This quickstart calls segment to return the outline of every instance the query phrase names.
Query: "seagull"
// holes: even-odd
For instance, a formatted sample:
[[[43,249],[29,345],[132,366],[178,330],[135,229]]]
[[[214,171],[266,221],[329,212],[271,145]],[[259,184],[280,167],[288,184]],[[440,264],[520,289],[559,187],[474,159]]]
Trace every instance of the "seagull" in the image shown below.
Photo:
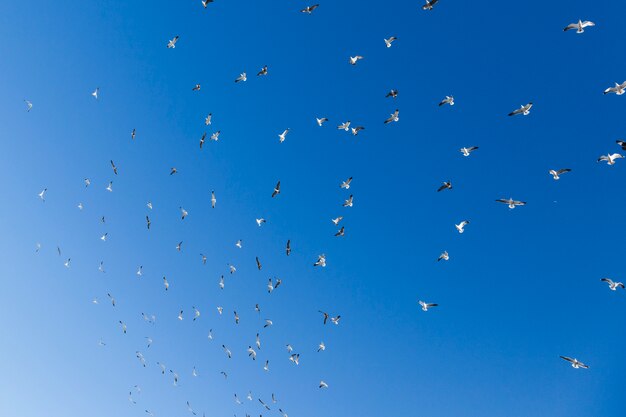
[[[168,42],[167,47],[168,48],[172,49],[176,47],[176,43],[178,42],[179,38],[178,34],[177,36],[176,36]]]
[[[98,269],[100,272],[105,273],[104,267],[104,263],[102,260],[99,265]]]
[[[194,317],[192,321],[194,321],[195,322],[200,316],[201,315],[199,310],[194,306],[192,306],[192,308],[194,311]]]
[[[243,72],[235,79],[235,83],[242,82],[243,80],[243,82],[247,81],[247,76],[245,72]]]
[[[521,105],[521,107],[509,113],[508,116],[513,116],[521,114],[525,116],[527,116],[530,112],[531,107],[532,109],[533,104],[534,103],[530,102],[529,103],[525,105]]]
[[[88,178],[86,178],[84,179],[85,187],[87,187],[91,184],[91,180]]]
[[[260,270],[262,269],[262,266],[260,261],[257,255],[256,260],[257,269]]]
[[[507,199],[498,199],[494,201],[505,204],[507,204],[510,209],[514,209],[517,206],[522,206],[526,205],[526,202],[514,200],[511,198]]]
[[[348,199],[343,203],[343,207],[353,207],[353,195],[350,195]]]
[[[571,172],[571,169],[569,169],[565,168],[565,169],[554,170],[550,170],[548,174],[552,175],[554,180],[559,180],[561,175],[568,172]]]
[[[333,324],[338,325],[339,325],[339,323],[341,316],[339,315],[335,317],[331,317],[330,319]]]
[[[186,403],[188,411],[192,413],[194,416],[198,414],[192,409],[192,407],[190,405],[189,401],[186,402]]]
[[[182,248],[182,245],[183,241],[181,241],[177,244],[176,249],[176,250],[180,252]]]
[[[70,266],[71,258],[69,258],[64,262],[64,266],[67,268],[71,267]]]
[[[208,4],[213,2],[215,0],[202,0],[202,4],[204,8],[207,8]]]
[[[440,107],[446,104],[449,104],[450,106],[454,106],[455,103],[454,98],[453,96],[446,96],[439,104]]]
[[[201,254],[200,254],[203,265],[206,265],[207,259],[207,257],[205,255]]]
[[[95,89],[91,94],[96,100],[98,99],[99,91],[99,87]]]
[[[206,126],[211,125],[212,113],[209,113],[205,119],[205,124]]]
[[[183,314],[183,310],[180,310],[179,315],[177,317],[179,321],[182,321],[184,318]]]
[[[438,304],[434,303],[427,303],[420,300],[419,303],[419,304],[424,312],[428,311],[429,308],[438,306]]]
[[[44,188],[38,195],[40,199],[44,202],[45,202],[45,193],[47,192],[47,188]]]
[[[328,118],[324,117],[320,118],[316,118],[317,125],[321,127],[324,123],[328,121]]]
[[[146,215],[146,222],[147,228],[149,231],[151,224],[151,220],[150,222],[149,216]]]
[[[299,365],[299,354],[291,354],[289,360],[292,361],[295,365]]]
[[[385,97],[388,98],[390,97],[394,99],[397,98],[398,94],[398,90],[393,89],[389,91]]]
[[[110,300],[113,307],[117,306],[116,305],[116,302],[114,297],[109,293],[107,293],[107,295]]]
[[[142,353],[138,351],[136,352],[136,356],[139,360],[143,366],[144,367],[146,367],[146,362],[144,357]]]
[[[336,232],[334,236],[336,237],[340,237],[345,235],[345,228],[343,225],[338,232]]]
[[[181,212],[181,219],[183,220],[188,216],[188,212],[182,207],[179,207],[179,209]]]
[[[252,359],[252,360],[256,360],[256,352],[250,345],[247,350],[249,357],[253,358]]]
[[[286,348],[289,353],[293,352],[293,348],[289,343],[288,345],[287,343]]]
[[[426,0],[426,4],[423,6],[422,7],[423,10],[432,10],[434,6],[434,5],[438,3],[438,0]]]
[[[256,334],[256,339],[255,343],[257,347],[257,349],[261,350],[261,345],[259,333]]]
[[[263,218],[258,218],[260,219],[256,219],[256,223],[260,228],[263,223],[266,223],[266,220]]]
[[[165,276],[163,278],[164,287],[167,292],[169,288],[169,284]]]
[[[149,348],[153,342],[152,338],[149,337],[145,337],[147,345],[147,348]]]
[[[272,278],[270,278],[268,282],[267,289],[268,287],[268,293],[270,293],[274,290],[273,281],[272,283]]]
[[[100,237],[100,241],[101,239],[103,242],[107,242],[106,241],[108,235],[108,233],[106,233]]]
[[[112,186],[113,182],[111,180],[106,188],[107,191],[111,192],[113,191]]]
[[[216,143],[219,139],[219,136],[221,132],[222,131],[216,131],[210,136],[210,140],[216,141]]]
[[[163,364],[159,362],[157,362],[157,364],[160,368],[161,369],[161,373],[164,375],[165,374],[166,366]]]
[[[234,265],[228,264],[226,265],[230,267],[229,268],[230,274],[234,274],[236,271],[236,269]]]
[[[222,347],[224,351],[227,355],[229,359],[232,357],[232,353],[223,343]]]
[[[219,306],[218,305],[217,310],[220,316],[221,314],[222,316],[223,311],[223,307]]]
[[[625,81],[620,84],[616,82],[614,86],[615,87],[610,87],[605,90],[604,93],[605,95],[610,93],[614,93],[617,95],[623,95],[626,90],[626,81]]]
[[[349,177],[348,179],[344,181],[340,184],[340,188],[345,189],[349,189],[350,187],[350,185],[353,179],[353,177]]]
[[[242,248],[242,240],[238,240],[235,245],[237,247],[240,249]]]
[[[451,189],[453,188],[451,182],[452,181],[447,181],[449,182],[443,182],[441,186],[437,189],[437,192],[441,192],[442,190]]]
[[[211,207],[214,208],[215,208],[216,203],[216,199],[215,192],[213,191],[211,191]]]
[[[615,142],[623,149],[621,150],[626,150],[626,141],[618,140]]]
[[[576,369],[582,368],[583,369],[589,369],[589,366],[588,366],[574,358],[564,357],[566,356],[561,356],[559,357],[571,363],[571,366]]]
[[[269,406],[265,403],[259,398],[259,401],[263,407],[267,410],[270,410]]]
[[[457,225],[455,223],[455,226],[457,230],[460,234],[464,233],[464,228],[467,224],[471,223],[467,220],[463,220],[462,222]]]
[[[340,216],[334,219],[331,219],[332,222],[336,225],[340,224],[339,223],[343,218],[343,216]]]
[[[319,4],[313,4],[315,5],[308,6],[301,10],[302,14],[303,13],[311,14],[318,6],[319,8]]]
[[[385,120],[384,123],[387,124],[393,122],[398,122],[399,120],[399,111],[397,108],[390,116],[390,117]]]
[[[224,289],[225,285],[224,277],[223,274],[220,278],[219,284],[218,284],[220,288],[220,289]]]
[[[384,39],[385,44],[387,48],[389,48],[393,45],[391,44],[398,39],[396,36],[391,36],[390,38],[386,39]]]
[[[597,161],[597,162],[606,161],[608,165],[614,165],[617,159],[624,158],[624,156],[623,155],[616,153],[612,153],[614,154],[609,154],[600,156]]]
[[[269,319],[265,319],[265,323],[264,328],[265,328],[269,327],[273,325],[273,321]]]
[[[145,205],[151,210],[152,210],[153,206],[151,202],[150,201]]]
[[[33,105],[30,101],[26,100],[24,100],[24,101],[27,106],[27,112],[30,112],[31,108],[32,110]]]
[[[265,372],[269,371],[269,360],[266,360],[263,368]]]
[[[131,140],[134,140],[136,136],[136,130],[134,127],[131,133]]]
[[[576,23],[572,23],[567,26],[562,30],[565,32],[571,30],[576,29],[576,33],[580,34],[584,32],[584,28],[589,27],[595,26],[595,23],[590,21],[584,21],[580,20]]]
[[[208,334],[207,337],[209,340],[213,340],[212,329],[210,329]]]
[[[278,181],[276,185],[272,194],[272,198],[273,198],[278,194],[280,194],[280,181]]]
[[[170,374],[171,372],[174,379],[174,381],[173,385],[176,386],[177,386],[179,378],[178,374],[172,370],[170,370]]]
[[[125,323],[124,323],[120,320],[119,322],[121,326],[121,328],[124,334],[128,333],[127,332],[127,327]]]
[[[363,56],[357,55],[353,57],[351,56],[349,59],[349,63],[352,65],[356,65],[358,61],[363,59]]]
[[[174,174],[178,173],[177,168],[173,167],[172,167],[170,171],[170,175],[174,175]]]
[[[235,323],[238,324],[239,324],[240,319],[238,315],[237,311],[234,311],[234,315]]]
[[[349,121],[347,121],[337,126],[337,129],[340,130],[349,131],[349,127],[351,122]]]
[[[449,260],[449,255],[447,251],[443,251],[445,252],[441,253],[437,260],[438,262],[442,260],[447,261]]]
[[[193,377],[197,377],[198,375],[195,365],[192,370],[192,375]]]
[[[200,84],[196,84],[192,89],[192,91],[199,91],[201,90],[201,86]]]
[[[323,341],[318,345],[318,349],[317,352],[324,351],[325,351],[326,347]]]
[[[602,282],[606,282],[608,285],[610,290],[615,291],[618,287],[624,289],[626,288],[622,282],[615,282],[608,278],[602,278],[601,280]]]
[[[257,76],[264,76],[268,74],[268,67],[266,64],[257,74]]]
[[[323,388],[324,389],[328,388],[328,384],[322,380],[321,380],[319,384],[319,388]]]
[[[246,397],[249,401],[252,401],[253,399],[251,391],[249,391]]]
[[[323,314],[323,324],[326,325],[329,318],[330,317],[328,313],[324,312],[325,311],[318,310],[319,313]]]
[[[313,266],[317,266],[326,267],[326,258],[324,254],[320,254],[322,255],[318,255],[318,259],[313,265]]]
[[[352,134],[355,136],[357,135],[359,131],[364,130],[365,130],[365,127],[361,126],[358,126],[351,129]]]
[[[282,133],[278,135],[279,137],[279,142],[282,143],[285,141],[286,137],[286,136],[289,132],[289,130],[291,129],[287,128]]]
[[[286,244],[286,249],[285,249],[287,257],[288,256],[289,256],[291,252],[291,250],[290,239],[289,239]]]
[[[473,146],[468,148],[466,147],[461,148],[460,151],[463,155],[463,156],[467,157],[471,154],[470,153],[480,148],[476,147],[478,146]]]

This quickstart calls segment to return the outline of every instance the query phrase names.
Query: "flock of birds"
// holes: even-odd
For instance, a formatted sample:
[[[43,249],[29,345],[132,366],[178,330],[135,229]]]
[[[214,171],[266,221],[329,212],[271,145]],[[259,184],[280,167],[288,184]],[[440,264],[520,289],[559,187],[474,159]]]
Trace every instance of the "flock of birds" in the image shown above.
[[[254,338],[254,342],[247,346],[237,347],[232,349],[225,344],[220,345],[227,358],[231,358],[239,351],[245,351],[250,360],[256,361],[259,356],[261,348],[261,333],[257,332]],[[319,310],[321,325],[340,326],[341,315]],[[585,29],[595,26],[593,22],[580,20],[565,26],[564,32],[575,30],[578,35],[584,33]],[[366,128],[361,125],[355,126],[348,120],[338,124],[335,128],[356,135]],[[530,116],[534,103],[529,102],[510,112],[507,116]],[[178,384],[180,375],[160,362],[156,362],[161,374],[170,376],[174,385]],[[598,157],[597,161],[613,165],[624,156],[614,151]],[[506,205],[510,209],[525,206],[527,202],[510,198],[497,198],[496,202]],[[603,94],[623,95],[626,90],[626,80],[606,89]],[[287,358],[294,365],[300,365],[300,355],[291,345],[286,344]],[[311,266],[323,268],[327,266],[326,254],[312,255]],[[559,356],[576,369],[588,369],[589,366],[575,358]],[[625,289],[625,284],[606,278],[600,280],[608,285],[609,290],[614,291]],[[345,235],[345,227],[340,225],[344,216],[339,216],[330,220],[338,229],[334,236],[340,237]],[[572,170],[568,168],[551,169],[548,174],[556,181]],[[281,286],[283,280],[269,278],[266,292],[271,293]],[[418,300],[418,305],[424,313],[439,306],[438,303]],[[399,122],[401,112],[397,109],[381,122],[387,124]],[[137,404],[136,397],[142,390],[136,384],[129,393],[129,401],[133,404]],[[453,95],[446,95],[437,106],[455,106],[455,100]],[[479,146],[470,146],[459,149],[463,157],[470,157],[472,153],[478,150]],[[470,222],[466,219],[454,225],[459,234],[463,234]],[[365,58],[360,55],[348,56],[348,64],[355,66]],[[435,191],[440,192],[453,190],[452,181],[446,181]],[[429,11],[439,4],[439,0],[427,0],[422,9]],[[175,49],[181,36],[175,36],[166,43],[167,49]],[[273,188],[270,198],[277,198],[281,193],[281,184],[279,180]],[[385,48],[391,48],[398,39],[395,35],[384,39]],[[349,177],[339,183],[340,188],[346,190],[350,189],[353,178]],[[262,412],[271,410],[270,404],[258,397],[258,402]],[[290,129],[286,129],[277,135],[279,143],[286,142]],[[148,361],[140,351],[135,351],[136,358],[144,368]],[[313,14],[320,4],[313,4],[300,11],[306,14]],[[210,203],[212,210],[217,207],[216,191],[210,191]],[[233,78],[235,83],[245,83],[247,79],[246,71]],[[330,120],[326,117],[314,117],[318,126],[322,127]],[[354,202],[352,193],[343,202],[342,207],[352,207]],[[291,256],[291,240],[287,240],[284,247],[284,256]],[[219,141],[220,130],[216,130],[207,137],[211,141]],[[113,176],[121,175],[114,161],[109,160]],[[269,72],[267,64],[256,73],[258,77],[267,76]],[[449,252],[443,251],[436,261],[448,261],[450,257]],[[142,318],[148,323],[155,323],[156,317],[142,313]],[[119,320],[119,329],[124,335],[129,329],[123,320]],[[386,98],[396,99],[399,90],[392,89],[387,93]],[[185,207],[179,206],[180,216],[183,221],[189,214]],[[200,310],[193,305],[193,322],[201,317]],[[45,202],[48,188],[44,188],[38,195],[40,201]],[[212,126],[212,113],[208,113],[204,121],[205,126]],[[326,350],[326,345],[322,340],[315,348],[318,353]],[[228,268],[225,274],[235,274],[237,270],[233,264],[227,264]],[[147,230],[151,229],[152,224],[149,213],[144,218]],[[169,291],[170,285],[165,275],[162,280],[164,291]],[[329,389],[329,384],[322,379],[318,383],[319,389]],[[265,319],[261,331],[273,325],[272,319]],[[199,146],[201,150],[207,139],[206,131],[200,138]],[[233,320],[235,325],[239,324],[240,318],[238,312],[233,310]],[[106,294],[112,306],[116,307],[116,300],[110,292]],[[222,274],[218,284],[220,289],[225,289],[225,278]],[[263,218],[256,218],[257,227],[262,227],[267,221]],[[188,411],[194,415],[199,415],[187,401],[186,406]],[[96,101],[99,97],[100,89],[96,88],[91,94]],[[107,192],[114,192],[112,179],[105,188]],[[176,175],[179,170],[175,167],[169,167],[169,175]],[[258,271],[262,269],[262,262],[257,256],[255,260]],[[181,321],[186,319],[182,308],[176,318]],[[25,99],[28,113],[33,109],[33,103]],[[626,142],[618,140],[617,144],[622,150],[626,150]],[[151,337],[146,337],[146,348],[150,347],[154,341]],[[66,268],[71,268],[71,257],[63,261]],[[264,360],[263,371],[269,371],[269,360]],[[202,0],[202,6],[206,8],[214,0]],[[91,179],[84,178],[84,187],[91,187]],[[135,275],[142,276],[144,266],[139,266]],[[224,312],[223,306],[216,306],[217,313],[221,316]],[[288,417],[286,412],[280,406],[277,411],[284,417]],[[243,404],[241,399],[235,392],[234,399],[237,404]],[[244,243],[240,240],[235,243],[236,248],[242,249]],[[183,244],[182,240],[174,248],[182,252]],[[146,408],[144,412],[152,417],[156,414],[152,411]],[[135,140],[137,132],[134,128],[131,133],[131,140]],[[192,91],[201,91],[201,84],[192,87]],[[146,206],[149,211],[153,210],[152,202],[147,202]],[[108,233],[104,233],[100,238],[104,243],[107,239]],[[207,256],[200,254],[202,263],[206,264]],[[102,261],[97,269],[101,272],[105,272]],[[271,404],[277,403],[276,395],[272,394]],[[253,401],[252,393],[248,393],[246,399]],[[209,340],[213,340],[213,334],[211,329],[208,335]],[[195,366],[192,371],[192,376],[198,376]],[[224,378],[229,377],[225,371],[220,371]],[[260,312],[259,304],[255,304],[255,311]],[[83,203],[78,203],[78,209],[83,210]],[[36,252],[41,249],[41,244],[37,243]],[[105,342],[100,339],[99,344],[105,346]],[[98,299],[94,298],[93,303],[98,304]],[[61,255],[61,249],[57,247],[58,254]],[[104,215],[100,222],[105,223]]]

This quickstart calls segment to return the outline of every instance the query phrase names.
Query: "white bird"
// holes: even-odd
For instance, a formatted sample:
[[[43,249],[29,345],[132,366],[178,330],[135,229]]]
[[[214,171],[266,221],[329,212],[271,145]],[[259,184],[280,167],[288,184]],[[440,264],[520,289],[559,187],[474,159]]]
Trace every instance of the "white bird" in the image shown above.
[[[428,311],[429,308],[438,306],[438,304],[434,303],[427,303],[420,300],[419,303],[419,304],[424,312]]]
[[[200,316],[201,314],[199,310],[194,306],[192,306],[192,308],[194,311],[194,317],[192,321],[196,321]]]
[[[282,143],[285,141],[286,137],[289,132],[289,130],[291,129],[287,128],[282,133],[278,135],[279,137],[279,142]]]
[[[521,114],[525,116],[529,114],[533,104],[534,103],[530,102],[529,103],[525,105],[521,105],[521,107],[509,113],[508,116],[513,116]]]
[[[198,414],[193,410],[193,409],[190,404],[188,400],[186,403],[188,411],[192,413],[194,416]]]
[[[216,131],[210,136],[210,140],[216,141],[216,143],[219,139],[219,138],[221,131]]]
[[[548,174],[552,175],[554,180],[559,180],[561,175],[568,172],[571,172],[571,169],[569,169],[565,168],[565,169],[554,170],[550,170]]]
[[[183,242],[181,240],[176,246],[176,250],[180,252],[182,250],[182,246]]]
[[[580,20],[576,23],[572,23],[566,26],[563,30],[564,32],[575,29],[578,34],[580,34],[584,32],[584,28],[589,27],[595,26],[595,23],[590,21],[584,21]]]
[[[120,320],[119,323],[121,326],[121,328],[124,334],[128,333],[127,332],[127,327],[125,323]]]
[[[437,260],[438,261],[445,260],[443,261],[448,261],[450,257],[447,251],[443,251],[445,252],[441,253]]]
[[[165,374],[166,366],[163,364],[159,362],[157,362],[157,364],[161,370],[161,373],[164,375]]]
[[[319,384],[319,388],[326,389],[328,388],[328,384],[325,381],[321,380]]]
[[[218,306],[217,309],[219,315],[222,315],[223,311],[223,307],[222,306]]]
[[[32,110],[33,105],[30,101],[26,100],[23,101],[26,103],[27,107],[27,112],[30,112],[31,108]]]
[[[151,348],[150,347],[153,342],[153,339],[149,337],[145,337],[147,345],[147,348]]]
[[[195,365],[192,370],[192,375],[193,377],[197,377],[198,375]]]
[[[386,39],[384,39],[385,44],[387,48],[389,48],[393,45],[391,44],[398,39],[396,36],[391,36],[390,38]]]
[[[473,146],[468,148],[466,147],[461,148],[460,151],[463,155],[463,156],[467,157],[471,154],[470,153],[480,148],[476,147],[478,146]]]
[[[178,43],[179,37],[178,35],[173,38],[174,39],[169,40],[168,45],[167,43],[167,48],[171,48],[170,49],[177,47],[176,46],[177,41]]]
[[[153,206],[151,202],[149,202],[145,205],[151,210],[152,210]]]
[[[179,207],[179,208],[181,212],[181,217],[183,221],[188,215],[188,212],[182,207]]]
[[[337,126],[337,129],[340,130],[349,131],[349,127],[351,122],[349,121],[347,121]]]
[[[363,59],[365,57],[358,55],[357,55],[353,57],[351,56],[349,59],[349,63],[352,65],[356,65],[358,61]]]
[[[163,278],[164,287],[167,292],[169,288],[169,284],[165,276]]]
[[[108,233],[106,233],[100,237],[100,241],[101,240],[104,242],[106,242],[107,236],[108,238]]]
[[[104,264],[104,263],[102,260],[99,265],[98,270],[103,273],[105,273]]]
[[[273,283],[271,277],[268,281],[268,286],[267,284],[268,292],[269,293],[271,293],[274,289]]]
[[[83,210],[84,207],[81,201],[77,206],[79,210]]]
[[[471,223],[467,220],[463,220],[462,222],[457,225],[456,223],[455,226],[455,227],[460,234],[464,233],[464,228],[467,224]]]
[[[47,188],[44,188],[38,195],[40,199],[44,202],[45,202],[45,195],[47,191]]]
[[[323,341],[318,345],[318,349],[317,352],[324,351],[325,351],[326,347],[324,342]]]
[[[588,368],[590,367],[574,358],[564,357],[566,356],[559,356],[566,361],[570,362],[572,367],[576,369],[582,368],[583,369],[590,369]]]
[[[112,186],[112,182],[111,180],[106,188],[107,191],[111,192],[113,191]]]
[[[350,195],[348,199],[344,201],[343,206],[344,207],[353,207],[353,195]]]
[[[317,124],[321,127],[324,123],[328,121],[328,118],[324,117],[320,118],[316,118]]]
[[[99,91],[99,87],[95,89],[91,94],[95,99],[98,99]]]
[[[526,202],[522,201],[514,200],[511,198],[507,199],[498,199],[494,201],[508,205],[509,209],[513,209],[517,206],[522,206],[526,205]]]
[[[266,360],[263,368],[265,372],[269,371],[269,360]]]
[[[353,177],[349,177],[348,179],[344,181],[340,184],[340,188],[345,189],[349,189],[352,181]]]
[[[258,332],[256,335],[256,339],[255,344],[259,350],[261,349],[261,345],[260,336]]]
[[[179,321],[182,321],[184,318],[183,314],[183,310],[180,310],[180,311],[177,317]]]
[[[365,127],[363,126],[358,126],[351,128],[351,131],[354,136],[358,135],[358,132],[362,130],[365,130]]]
[[[434,5],[438,3],[438,0],[426,0],[426,4],[423,6],[422,7],[423,10],[432,10],[434,6]]]
[[[242,248],[242,240],[238,240],[235,245],[237,247],[240,249]]]
[[[318,256],[318,260],[313,264],[313,266],[317,266],[326,267],[326,258],[324,254],[322,254]]]
[[[612,87],[607,88],[604,92],[605,95],[610,93],[614,93],[617,95],[623,95],[626,90],[626,81],[625,81],[621,83],[622,84],[616,82],[614,86]]]
[[[343,216],[340,216],[334,219],[331,219],[331,220],[334,224],[335,225],[337,226],[339,223],[343,218]]]
[[[446,104],[449,104],[450,106],[454,106],[455,103],[454,98],[453,96],[446,96],[439,104],[440,107]]]
[[[249,401],[252,401],[253,399],[251,391],[249,391],[246,397]]]
[[[331,322],[332,323],[336,325],[340,325],[339,324],[341,317],[339,314],[338,316],[334,317],[332,317],[330,318]]]
[[[286,348],[289,353],[293,352],[293,348],[289,343],[288,345],[287,343]]]
[[[243,72],[235,79],[235,83],[242,82],[243,82],[247,81],[247,76],[245,72]]]
[[[216,199],[215,192],[213,191],[211,191],[211,207],[214,208],[215,208],[216,202],[217,201]]]
[[[207,8],[208,4],[213,2],[215,0],[202,0],[202,4],[204,8]]]
[[[88,178],[86,178],[84,179],[85,187],[87,187],[91,184],[91,180]]]
[[[608,165],[614,165],[617,159],[625,158],[624,157],[624,156],[618,153],[609,154],[600,156],[597,161],[597,162],[606,161]]]
[[[302,13],[311,14],[318,6],[319,8],[319,4],[313,4],[315,5],[308,6],[301,10]]]
[[[223,275],[220,277],[219,284],[218,284],[220,289],[224,289],[225,288],[225,284],[224,277]]]
[[[177,373],[172,370],[170,370],[170,374],[171,372],[174,380],[173,385],[175,386],[179,385],[178,384],[179,377]]]
[[[212,121],[212,113],[209,113],[205,119],[205,125],[211,125]]]
[[[390,116],[390,117],[385,120],[384,123],[387,124],[393,122],[398,122],[399,120],[399,111],[397,108]]]
[[[227,355],[229,359],[232,358],[232,352],[224,345],[222,345],[222,347],[224,351]]]
[[[116,302],[114,297],[109,293],[107,293],[108,298],[109,298],[112,305],[114,307],[116,306]]]
[[[252,359],[252,360],[256,360],[256,355],[257,355],[255,350],[250,346],[249,346],[247,350],[248,354]]]
[[[264,328],[265,328],[269,327],[273,325],[273,321],[269,319],[265,319],[265,323]]]
[[[70,266],[71,258],[69,258],[64,262],[64,266],[67,268],[71,267]]]
[[[256,219],[256,223],[260,228],[263,223],[266,223],[266,220],[263,218],[260,218]]]
[[[212,329],[210,329],[208,334],[207,337],[209,340],[213,340],[213,338]]]
[[[230,267],[229,268],[230,274],[234,274],[236,271],[236,267],[234,265],[228,264],[226,265]]]
[[[292,354],[291,356],[290,354],[289,360],[293,362],[295,365],[299,365],[299,354]]]
[[[602,278],[601,280],[602,282],[606,282],[608,285],[610,290],[615,291],[619,288],[625,289],[626,288],[622,282],[615,282],[608,278]]]

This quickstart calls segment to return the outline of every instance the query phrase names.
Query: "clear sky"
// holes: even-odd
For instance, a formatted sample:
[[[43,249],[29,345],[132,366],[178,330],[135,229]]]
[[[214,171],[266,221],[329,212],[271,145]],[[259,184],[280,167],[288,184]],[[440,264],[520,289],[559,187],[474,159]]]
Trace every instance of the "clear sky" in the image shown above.
[[[625,415],[626,291],[611,292],[600,278],[625,279],[625,161],[612,166],[595,162],[599,155],[621,151],[614,141],[626,136],[626,98],[601,92],[626,78],[624,3],[574,0],[546,2],[441,0],[433,11],[421,11],[422,2],[327,1],[309,16],[298,11],[308,3],[283,0],[268,2],[217,0],[204,10],[199,1],[31,1],[4,2],[0,8],[0,162],[2,169],[0,296],[0,416],[146,416],[146,408],[157,417],[190,415],[186,403],[207,416],[278,415],[279,407],[292,417],[412,415],[451,417],[619,417]],[[562,29],[581,18],[597,23],[580,35]],[[355,137],[335,127],[346,120],[366,128]],[[513,211],[493,200],[510,197],[529,202]],[[246,355],[258,331],[263,345],[255,362]],[[591,366],[590,370],[574,369],[558,355],[573,356]],[[529,116],[506,116],[527,101],[535,103]],[[323,325],[319,309],[341,317],[340,325]],[[220,140],[198,146],[201,135],[221,130]],[[161,375],[157,360],[181,376],[176,388],[170,373]],[[559,182],[551,179],[549,169],[572,168]],[[335,216],[344,216],[345,236],[336,238]],[[279,277],[283,285],[268,295],[267,279]],[[288,343],[301,355],[299,367],[289,361]],[[322,252],[328,257],[326,269],[311,266]],[[447,94],[455,96],[456,106],[436,106]],[[457,150],[464,146],[480,146],[468,159]],[[453,226],[466,218],[471,222],[461,236]],[[142,388],[132,405],[127,394],[135,384]],[[440,183],[449,179],[455,187],[437,194]],[[400,122],[382,123],[398,107]],[[417,300],[440,304],[424,313]],[[275,199],[269,197],[278,179],[283,191]],[[341,190],[338,184],[353,176],[351,190]],[[217,192],[217,208],[210,209],[210,190]],[[451,253],[449,262],[435,260],[444,249]],[[181,37],[174,50],[165,46],[176,34]],[[382,39],[394,35],[399,39],[388,49]],[[145,323],[140,314],[156,315],[156,324]],[[397,99],[384,98],[389,89],[400,90]],[[224,343],[234,352],[230,361],[220,347]],[[314,118],[324,116],[331,120],[319,128]],[[287,128],[291,130],[282,145],[277,135]],[[286,240],[291,239],[291,257],[283,253]],[[147,361],[144,369],[135,355],[139,350]],[[219,276],[226,275],[225,290],[218,289]],[[120,175],[114,175],[108,161],[115,160]],[[206,114],[213,113],[212,126],[204,126]],[[341,205],[353,193],[354,207]],[[192,305],[203,314],[194,323]],[[247,82],[233,82],[245,70]],[[348,57],[364,56],[354,67]],[[262,409],[258,397],[270,405],[271,411]],[[36,196],[47,187],[45,203]],[[266,64],[268,76],[255,75]],[[190,213],[181,221],[180,206]],[[266,317],[275,325],[263,330]],[[268,219],[260,229],[254,219]],[[117,321],[129,326],[125,336]],[[228,262],[238,268],[230,277]],[[327,351],[315,352],[323,340]]]

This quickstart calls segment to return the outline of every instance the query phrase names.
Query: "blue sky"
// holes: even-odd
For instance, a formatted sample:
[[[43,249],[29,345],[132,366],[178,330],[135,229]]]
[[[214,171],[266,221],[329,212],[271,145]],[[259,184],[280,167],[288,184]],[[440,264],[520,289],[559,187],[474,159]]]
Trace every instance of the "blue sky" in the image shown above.
[[[433,416],[623,416],[626,335],[619,321],[626,311],[624,294],[610,292],[600,277],[624,278],[624,165],[596,164],[598,155],[620,151],[615,144],[626,128],[626,98],[601,93],[626,77],[621,41],[626,35],[619,2],[463,2],[443,0],[430,12],[421,11],[421,2],[325,2],[310,16],[298,12],[308,4],[282,0],[270,3],[217,1],[204,10],[199,1],[126,2],[118,0],[52,3],[37,1],[4,3],[0,17],[0,96],[3,181],[0,312],[2,369],[0,414],[26,416],[146,416],[186,415],[186,401],[208,416],[278,415],[279,406],[291,416],[427,414]],[[580,35],[561,29],[577,19],[592,19],[597,25]],[[367,128],[356,137],[334,128],[346,119]],[[245,353],[260,330],[263,346],[255,363]],[[178,388],[159,372],[158,360],[181,375]],[[340,326],[323,326],[319,309],[342,315]],[[507,113],[531,100],[535,104],[529,117],[506,117]],[[589,371],[572,369],[559,355],[573,356],[592,366]],[[229,262],[238,268],[222,292],[217,285]],[[512,211],[493,200],[512,197],[529,203]],[[346,236],[337,239],[330,219],[343,214]],[[197,146],[203,132],[221,131],[220,141]],[[269,296],[265,286],[269,277],[281,277],[283,285]],[[302,356],[298,367],[288,361],[287,342]],[[560,167],[573,169],[556,183],[547,172]],[[143,389],[134,406],[128,401],[128,392],[136,383]],[[421,298],[441,306],[424,314],[416,303]],[[455,95],[456,106],[439,108],[436,104],[447,95]],[[320,252],[328,255],[326,269],[311,267]],[[279,401],[264,412],[256,398],[269,402],[273,392]],[[472,221],[462,236],[453,229],[463,218]],[[467,159],[457,151],[463,146],[481,147]],[[451,179],[455,189],[437,194],[436,188]],[[141,312],[158,316],[155,325],[143,323]],[[382,124],[399,107],[399,123]],[[393,35],[400,39],[388,50],[382,39]],[[354,176],[350,191],[340,190],[340,182]],[[175,34],[181,38],[174,50],[164,47]],[[355,196],[352,209],[340,206],[350,193]],[[282,194],[270,199],[276,181],[281,180]],[[349,55],[365,56],[355,67],[348,64]],[[217,208],[210,209],[210,190],[217,191]],[[192,323],[192,305],[201,309],[201,319]],[[444,249],[450,253],[450,262],[435,262]],[[263,65],[270,66],[267,78],[254,76]],[[392,87],[401,93],[395,101],[384,96]],[[292,256],[284,256],[285,240],[292,239]],[[223,342],[234,352],[230,361],[220,349]],[[277,134],[290,127],[286,142],[279,144]],[[331,119],[322,129],[314,121],[321,115]],[[144,369],[134,355],[137,350],[147,358]],[[264,318],[273,318],[275,326],[262,330]],[[203,120],[211,111],[214,123],[206,129]],[[113,159],[120,173],[114,177],[108,161]],[[145,229],[145,214],[151,215],[152,230]],[[245,70],[248,82],[232,82]],[[107,291],[116,297],[117,307],[109,305]],[[321,378],[329,384],[329,390],[317,389]],[[48,187],[45,204],[36,194]],[[232,311],[237,310],[242,322],[235,326]],[[163,290],[162,276],[168,277],[170,291]],[[256,270],[255,256],[262,260],[263,271]],[[190,213],[182,222],[179,205]],[[123,336],[117,320],[129,325]],[[258,229],[255,217],[269,220]],[[322,339],[328,350],[315,352]],[[89,94],[99,86],[99,100]],[[35,106],[28,113],[23,99]],[[245,405],[232,401],[236,392]],[[155,341],[146,349],[146,335]],[[267,358],[271,371],[261,370]],[[244,400],[250,390],[255,402]],[[182,308],[186,319],[175,319]],[[113,180],[113,193],[104,189]],[[143,264],[143,277],[134,273]]]

